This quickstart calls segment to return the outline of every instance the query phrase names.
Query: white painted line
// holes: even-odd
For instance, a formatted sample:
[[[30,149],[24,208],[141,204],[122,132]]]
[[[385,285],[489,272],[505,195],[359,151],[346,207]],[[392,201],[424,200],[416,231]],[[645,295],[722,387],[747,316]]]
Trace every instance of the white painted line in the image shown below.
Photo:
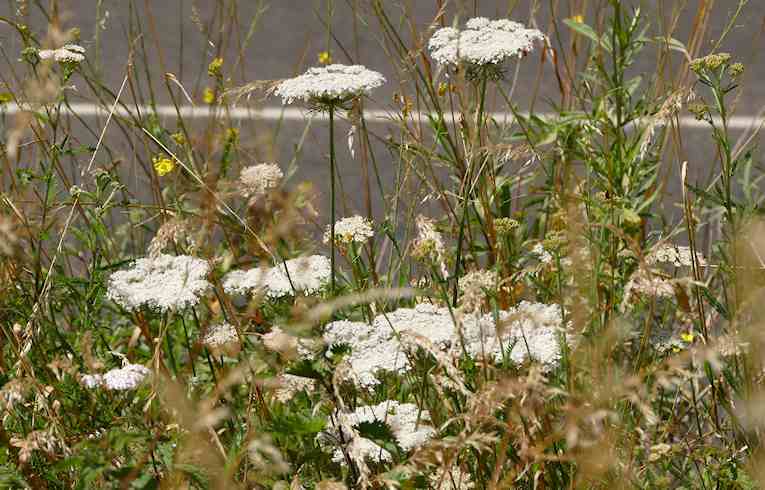
[[[291,107],[273,107],[251,108],[236,107],[228,108],[184,105],[177,108],[171,105],[160,105],[153,108],[147,105],[118,107],[113,115],[121,117],[131,117],[137,113],[146,114],[154,112],[160,117],[199,119],[209,118],[215,116],[237,120],[296,121],[311,119],[322,121],[327,119],[327,113],[310,112],[306,109]],[[62,106],[62,112],[75,113],[81,117],[107,117],[111,109],[99,105],[88,103],[71,103],[68,107]],[[754,116],[734,116],[729,119],[728,129],[739,130],[753,129],[765,125],[765,118]],[[365,110],[365,119],[371,123],[393,123],[400,120],[394,112],[382,110]],[[707,121],[700,121],[690,116],[682,116],[679,120],[681,126],[687,128],[709,129]],[[26,110],[14,103],[8,103],[0,107],[0,114],[12,115]],[[488,114],[498,121],[509,122],[514,118],[511,113],[496,112]],[[551,113],[536,113],[541,119],[552,119],[558,116]],[[451,122],[451,115],[445,114],[447,122]],[[425,113],[418,114],[425,120]],[[416,112],[412,117],[418,116]]]

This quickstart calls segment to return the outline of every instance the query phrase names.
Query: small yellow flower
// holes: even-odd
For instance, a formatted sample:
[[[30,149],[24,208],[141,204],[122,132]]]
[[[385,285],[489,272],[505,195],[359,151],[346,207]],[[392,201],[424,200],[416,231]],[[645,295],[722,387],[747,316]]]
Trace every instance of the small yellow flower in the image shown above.
[[[175,168],[175,162],[171,159],[164,156],[158,156],[153,157],[153,166],[155,170],[159,176],[164,176],[172,172]]]
[[[574,15],[571,19],[572,21],[580,24],[584,23],[584,16],[580,14],[576,14],[578,15]]]
[[[212,77],[216,77],[221,75],[221,72],[223,64],[223,58],[218,57],[213,59],[208,66],[208,75]]]
[[[203,94],[203,102],[209,105],[214,103],[215,99],[215,94],[213,90],[209,87],[208,87],[204,89]]]
[[[235,142],[238,140],[239,136],[239,129],[237,128],[228,128],[225,133],[225,137],[226,141]]]
[[[185,135],[181,132],[176,132],[171,135],[171,137],[176,144],[180,146],[184,145],[186,141]]]
[[[330,52],[328,51],[323,51],[318,54],[318,62],[323,65],[326,65],[332,63],[332,57]]]
[[[441,82],[438,87],[438,95],[442,97],[449,91],[449,84],[446,82]]]
[[[681,334],[681,338],[684,342],[689,343],[693,343],[695,336],[693,332],[689,331],[689,332]]]

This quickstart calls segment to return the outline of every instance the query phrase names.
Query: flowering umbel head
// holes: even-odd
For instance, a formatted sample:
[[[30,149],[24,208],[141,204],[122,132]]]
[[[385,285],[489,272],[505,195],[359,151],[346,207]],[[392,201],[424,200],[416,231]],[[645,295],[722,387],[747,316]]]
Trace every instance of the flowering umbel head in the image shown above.
[[[385,79],[380,73],[370,70],[360,65],[352,65],[333,64],[323,67],[311,68],[304,74],[294,78],[283,81],[275,88],[275,94],[283,99],[284,104],[290,104],[297,100],[301,100],[310,105],[323,110],[331,107],[344,106],[352,100],[367,94],[384,83]]]
[[[361,216],[354,216],[338,220],[335,224],[335,239],[336,243],[343,246],[347,246],[353,243],[363,245],[374,236],[372,222]],[[329,243],[331,239],[331,228],[329,225],[324,235],[324,243]]]
[[[535,42],[545,40],[546,36],[536,29],[529,29],[519,23],[504,19],[495,20],[479,17],[468,20],[464,30],[448,27],[438,29],[429,40],[428,47],[434,60],[442,65],[455,67],[459,65],[466,65],[468,77],[489,76],[496,79],[502,76],[502,64],[512,57],[520,58],[532,51]]]

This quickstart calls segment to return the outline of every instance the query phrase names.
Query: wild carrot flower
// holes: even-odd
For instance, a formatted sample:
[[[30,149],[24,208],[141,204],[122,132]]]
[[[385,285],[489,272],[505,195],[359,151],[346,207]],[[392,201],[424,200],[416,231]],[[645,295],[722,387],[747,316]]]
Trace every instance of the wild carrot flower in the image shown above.
[[[368,69],[360,65],[352,65],[332,64],[324,67],[311,68],[304,74],[294,78],[283,81],[276,87],[275,94],[283,99],[285,104],[290,104],[297,100],[301,100],[307,103],[323,106],[341,104],[351,99],[367,94],[372,90],[382,85],[386,81],[380,73]]]
[[[112,369],[103,375],[103,386],[109,390],[122,391],[131,390],[137,388],[151,372],[149,369],[141,365],[129,363],[118,369]]]
[[[507,311],[499,311],[499,322],[495,322],[493,313],[477,318],[472,316],[464,318],[461,328],[463,344],[455,344],[455,348],[464,346],[465,350],[472,356],[494,360],[498,362],[504,358],[504,353],[509,350],[509,359],[517,364],[531,360],[539,362],[547,368],[553,367],[561,357],[559,338],[561,333],[565,331],[560,306],[523,301]]]
[[[647,260],[648,264],[663,263],[668,263],[678,267],[691,267],[693,263],[692,259],[692,255],[690,247],[684,246],[677,246],[669,244],[662,244],[657,247],[648,255]],[[703,266],[707,265],[706,259],[698,251],[696,255],[698,265]]]
[[[204,260],[188,256],[173,256],[161,254],[155,257],[137,259],[131,268],[113,273],[109,280],[107,297],[124,308],[131,310],[147,307],[165,312],[177,310],[196,305],[202,295],[210,289],[211,285],[206,279],[209,268],[208,263]]]
[[[226,354],[233,356],[237,354],[240,347],[238,334],[234,326],[226,322],[214,325],[209,328],[206,334],[202,337],[201,342],[216,355]]]
[[[429,42],[428,47],[434,60],[443,65],[455,66],[461,63],[476,67],[491,65],[499,65],[511,57],[521,57],[533,50],[534,42],[543,41],[547,38],[537,29],[528,29],[519,23],[504,19],[495,20],[479,17],[468,20],[466,27],[463,31],[450,27],[441,28],[435,31]]]
[[[38,57],[42,60],[48,60],[52,59],[63,64],[77,64],[82,62],[85,58],[84,54],[86,49],[76,44],[69,44],[54,50],[46,49],[38,51]]]
[[[355,411],[348,413],[336,413],[336,417],[330,420],[330,426],[317,437],[319,441],[324,447],[340,445],[343,440],[354,439],[343,433],[345,427],[351,427],[356,428],[365,423],[382,423],[389,428],[399,447],[405,451],[409,451],[423,445],[436,434],[436,430],[427,424],[430,418],[429,411],[420,409],[413,403],[403,403],[393,400],[387,400],[375,405],[358,407]],[[393,458],[389,452],[369,439],[365,439],[365,443],[357,445],[356,449],[360,450],[362,458],[372,461],[389,461]],[[333,453],[333,461],[340,463],[345,463],[342,448],[336,448]]]
[[[361,216],[353,216],[339,220],[335,224],[335,239],[338,244],[347,245],[352,243],[363,244],[373,237],[374,233],[371,221]],[[324,243],[328,243],[331,239],[331,231],[329,225],[324,235]]]
[[[329,261],[326,257],[318,255],[287,260],[286,265],[280,264],[272,268],[255,268],[248,271],[231,271],[224,279],[224,290],[230,294],[244,294],[256,291],[263,291],[271,300],[294,294],[295,291],[308,295],[318,293],[327,284],[330,274],[330,266]]]

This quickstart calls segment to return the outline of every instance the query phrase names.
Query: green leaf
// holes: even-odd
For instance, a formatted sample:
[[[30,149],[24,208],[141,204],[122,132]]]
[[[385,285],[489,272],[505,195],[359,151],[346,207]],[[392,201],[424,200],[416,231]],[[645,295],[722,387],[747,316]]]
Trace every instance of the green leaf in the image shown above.
[[[606,40],[601,38],[589,25],[577,21],[573,19],[564,19],[564,23],[575,32],[589,39],[609,52],[611,51],[610,43]]]

